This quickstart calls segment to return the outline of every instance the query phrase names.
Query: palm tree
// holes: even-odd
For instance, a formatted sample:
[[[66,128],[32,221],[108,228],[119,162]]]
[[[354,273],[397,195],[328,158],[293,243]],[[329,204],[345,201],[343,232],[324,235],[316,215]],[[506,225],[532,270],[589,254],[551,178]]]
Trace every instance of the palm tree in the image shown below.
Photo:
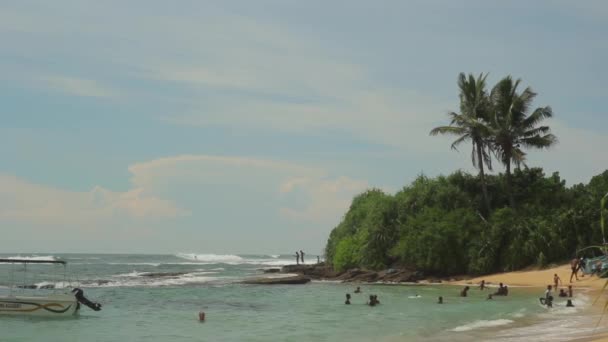
[[[536,108],[531,114],[527,115],[537,94],[528,87],[521,94],[517,92],[521,79],[515,81],[509,75],[497,83],[490,93],[493,111],[491,126],[492,130],[492,149],[497,157],[506,168],[506,187],[511,207],[515,207],[515,202],[512,191],[511,168],[512,162],[518,169],[522,163],[525,167],[526,154],[522,148],[547,148],[555,144],[557,140],[555,136],[551,134],[549,126],[537,126],[546,118],[551,118],[553,114],[549,106]]]
[[[458,85],[460,92],[460,113],[452,112],[448,113],[451,119],[450,125],[437,127],[430,131],[430,135],[447,134],[459,136],[451,145],[452,149],[457,150],[457,146],[466,141],[471,141],[472,145],[472,151],[471,156],[473,165],[479,170],[479,175],[481,183],[486,214],[490,213],[490,204],[485,180],[484,163],[491,171],[491,165],[490,146],[488,142],[490,131],[488,124],[490,109],[490,102],[485,88],[487,75],[481,73],[476,79],[472,73],[467,77],[464,73],[460,73],[458,79]]]

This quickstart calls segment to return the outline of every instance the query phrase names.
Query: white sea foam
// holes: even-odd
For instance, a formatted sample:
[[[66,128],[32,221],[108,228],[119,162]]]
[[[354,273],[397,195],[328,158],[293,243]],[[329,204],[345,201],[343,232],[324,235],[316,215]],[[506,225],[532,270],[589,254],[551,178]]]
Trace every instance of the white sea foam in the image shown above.
[[[476,329],[484,328],[501,326],[510,324],[514,322],[514,321],[507,319],[498,319],[494,320],[480,320],[456,327],[451,331],[457,332],[461,332],[468,331]]]
[[[275,259],[279,258],[280,255],[270,255],[271,257]]]
[[[139,277],[146,273],[147,272],[143,272],[133,271],[132,272],[123,274],[118,274],[111,276],[114,277]]]
[[[14,256],[8,257],[5,259],[15,260],[19,260],[38,261],[53,261],[57,260],[57,258],[51,255],[43,256],[34,255],[30,256]]]
[[[140,266],[152,266],[156,267],[161,265],[161,263],[153,263],[145,262],[141,262],[139,263],[107,263],[110,265],[121,265]]]
[[[66,282],[60,281],[62,282],[55,282],[43,281],[38,283],[34,284],[38,289],[50,288],[51,289],[60,289],[72,287],[75,287],[76,283]]]
[[[227,262],[239,262],[245,260],[241,257],[236,255],[226,255],[206,254],[184,253],[177,253],[176,256],[183,259],[195,261],[206,262],[220,263]]]

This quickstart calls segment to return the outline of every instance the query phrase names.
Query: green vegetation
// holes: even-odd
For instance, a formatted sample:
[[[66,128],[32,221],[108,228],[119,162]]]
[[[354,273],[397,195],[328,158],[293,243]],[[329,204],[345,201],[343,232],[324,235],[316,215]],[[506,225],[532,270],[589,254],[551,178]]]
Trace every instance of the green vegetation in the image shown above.
[[[470,273],[475,274],[515,270],[531,265],[545,266],[549,263],[567,260],[575,255],[576,251],[603,241],[598,203],[608,190],[608,170],[595,177],[587,184],[578,184],[568,188],[557,172],[547,177],[540,168],[515,169],[512,176],[513,196],[519,206],[515,209],[509,206],[510,199],[505,190],[505,175],[485,175],[492,209],[487,219],[480,212],[485,206],[479,178],[460,171],[433,179],[422,176],[392,196],[375,189],[356,196],[343,220],[331,233],[325,251],[327,259],[337,270],[359,267],[374,269],[381,269],[397,265],[415,268],[428,274],[445,275]],[[599,252],[587,250],[587,254]]]
[[[573,257],[578,250],[604,240],[604,219],[608,188],[608,170],[592,179],[588,184],[578,184],[568,188],[557,172],[547,177],[541,168],[527,168],[525,148],[548,148],[557,141],[548,126],[538,126],[543,120],[552,117],[551,107],[539,107],[530,112],[536,94],[529,87],[518,94],[520,80],[514,81],[509,76],[498,82],[489,93],[485,88],[486,75],[477,76],[460,74],[458,81],[460,96],[460,113],[450,112],[450,125],[434,128],[430,135],[445,134],[457,135],[457,139],[452,144],[453,149],[465,142],[472,142],[472,164],[480,171],[477,176],[458,171],[446,177],[429,178],[422,176],[392,196],[376,189],[369,190],[355,197],[343,220],[331,233],[326,248],[326,258],[337,271],[356,267],[379,269],[398,266],[411,267],[429,274],[443,275],[462,274],[482,274],[491,272],[516,270],[531,265],[543,266]],[[486,175],[484,169],[491,170],[493,156],[505,166],[505,174]],[[602,210],[596,206],[601,200]]]

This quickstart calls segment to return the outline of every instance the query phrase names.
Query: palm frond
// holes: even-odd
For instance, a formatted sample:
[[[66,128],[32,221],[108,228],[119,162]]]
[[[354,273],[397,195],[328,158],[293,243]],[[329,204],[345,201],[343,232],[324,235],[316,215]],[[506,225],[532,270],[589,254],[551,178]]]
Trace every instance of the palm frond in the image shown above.
[[[435,128],[431,130],[429,134],[433,136],[440,134],[461,135],[467,133],[466,129],[462,128],[463,127],[449,126],[441,126]]]
[[[557,142],[557,138],[552,134],[547,134],[545,135],[537,135],[523,138],[519,140],[522,145],[528,148],[540,148],[538,149],[547,148],[553,146]]]
[[[463,142],[469,140],[470,138],[471,137],[467,134],[464,135],[460,137],[451,144],[451,149],[458,151],[457,146]]]

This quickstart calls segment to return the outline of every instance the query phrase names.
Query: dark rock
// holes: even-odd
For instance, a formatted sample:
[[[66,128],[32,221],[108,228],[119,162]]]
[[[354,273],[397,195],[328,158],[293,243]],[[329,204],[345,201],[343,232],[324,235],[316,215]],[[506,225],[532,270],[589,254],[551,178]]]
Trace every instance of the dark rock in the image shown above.
[[[311,281],[311,278],[299,275],[297,276],[286,277],[276,278],[258,278],[246,280],[242,282],[243,284],[266,285],[284,285],[301,284],[305,284]]]
[[[314,279],[333,279],[339,274],[330,267],[326,266],[323,263],[315,265],[288,265],[281,268],[281,273],[295,273],[307,276]]]
[[[348,270],[343,272],[336,272],[331,267],[324,264],[316,265],[291,265],[285,266],[281,269],[281,273],[294,273],[315,279],[336,280],[347,282],[393,282],[397,283],[406,282],[417,282],[424,279],[424,274],[408,268],[400,267],[392,267],[386,270],[380,271],[366,270],[357,268]]]
[[[266,273],[280,273],[281,271],[281,269],[277,268],[273,268],[269,269],[264,269],[263,272]]]

